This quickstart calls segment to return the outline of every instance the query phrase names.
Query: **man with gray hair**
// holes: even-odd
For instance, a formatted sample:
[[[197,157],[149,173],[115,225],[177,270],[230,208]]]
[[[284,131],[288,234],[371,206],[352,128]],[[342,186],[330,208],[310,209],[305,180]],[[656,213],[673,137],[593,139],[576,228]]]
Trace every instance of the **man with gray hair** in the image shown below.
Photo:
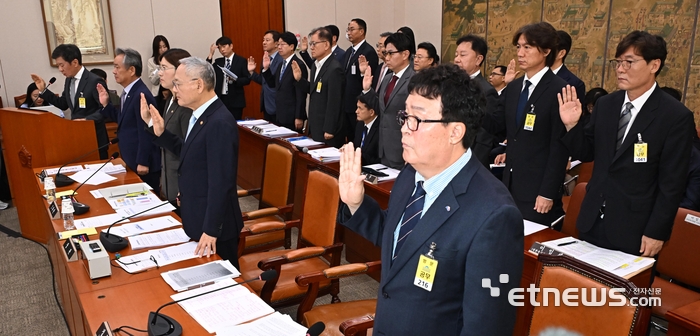
[[[172,91],[180,105],[193,110],[187,133],[183,139],[165,129],[163,119],[153,104],[148,101],[146,93],[141,95],[141,116],[144,122],[151,126],[156,137],[154,142],[180,157],[179,178],[181,216],[184,229],[190,238],[199,242],[194,254],[210,256],[214,252],[238,268],[237,250],[239,233],[244,226],[237,196],[236,183],[239,142],[236,120],[215,93],[215,74],[212,65],[204,60],[196,57],[189,57],[181,60],[175,74]]]
[[[149,103],[155,104],[155,100],[146,84],[140,79],[142,71],[142,57],[136,50],[117,48],[115,53],[113,74],[116,82],[124,88],[120,98],[120,107],[118,111],[110,102],[109,93],[102,85],[98,84],[99,99],[103,107],[102,114],[118,123],[117,134],[120,138],[119,147],[122,157],[127,166],[138,174],[143,181],[153,188],[155,193],[159,195],[159,188],[161,165],[161,154],[159,148],[152,143],[154,137],[145,130],[145,125],[140,117],[140,94],[144,93]]]

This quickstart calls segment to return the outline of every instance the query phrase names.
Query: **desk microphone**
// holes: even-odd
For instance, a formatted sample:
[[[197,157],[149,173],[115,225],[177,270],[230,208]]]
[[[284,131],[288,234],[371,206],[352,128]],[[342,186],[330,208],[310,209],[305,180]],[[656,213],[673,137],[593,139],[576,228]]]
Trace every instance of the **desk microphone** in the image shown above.
[[[89,205],[84,204],[76,201],[78,200],[74,196],[79,188],[81,187],[100,170],[108,163],[115,159],[119,157],[119,152],[115,152],[102,166],[83,182],[74,190],[70,197],[71,197],[74,209],[74,215],[81,215],[85,213],[90,209]]]
[[[306,336],[319,336],[325,329],[325,324],[322,322],[318,322],[314,324],[307,330]]]
[[[307,147],[303,147],[294,145],[297,149],[299,151],[304,153],[308,153],[309,149]]]
[[[149,336],[178,336],[182,334],[182,326],[174,319],[163,314],[159,314],[159,312],[162,308],[187,300],[215,292],[232,287],[259,280],[266,281],[273,279],[277,277],[277,270],[271,269],[261,273],[258,277],[223,287],[186,298],[180,300],[172,301],[161,306],[155,312],[150,312],[149,315],[147,330]],[[315,336],[319,334],[311,334]]]
[[[139,215],[157,208],[170,203],[169,201],[165,201],[165,202],[153,207],[148,209],[126,217],[116,221],[109,226],[106,232],[100,232],[100,241],[104,247],[108,252],[117,252],[127,247],[128,245],[128,240],[124,239],[124,238],[110,233],[111,228],[116,224],[125,220],[130,219]]]
[[[49,81],[50,82],[46,85],[45,90],[49,88],[48,87],[56,81],[56,77],[52,77]],[[28,104],[27,108],[30,108],[35,105],[36,101],[41,97],[37,97],[37,99],[33,99],[30,104]],[[26,97],[30,99],[32,98],[30,97]]]
[[[61,169],[67,165],[85,157],[99,150],[107,147],[111,145],[116,144],[120,141],[116,136],[106,144],[100,146],[96,149],[89,152],[79,157],[72,160],[60,167],[54,179],[55,185],[58,187],[63,187],[68,186],[76,182],[64,175],[60,173]]]

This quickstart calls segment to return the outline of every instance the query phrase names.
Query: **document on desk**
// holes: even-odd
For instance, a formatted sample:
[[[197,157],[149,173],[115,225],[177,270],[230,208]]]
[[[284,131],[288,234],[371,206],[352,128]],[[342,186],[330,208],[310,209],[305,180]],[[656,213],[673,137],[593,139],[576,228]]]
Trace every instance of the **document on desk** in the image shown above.
[[[228,261],[224,260],[219,260],[208,263],[181,269],[160,273],[163,278],[174,290],[179,292],[192,289],[211,285],[226,279],[231,279],[240,276],[240,272]]]
[[[98,170],[107,174],[113,175],[116,174],[124,173],[126,172],[126,168],[122,165],[121,164],[115,165],[110,162],[103,166],[102,168],[103,164],[85,164],[85,169],[91,171],[98,171]]]
[[[181,261],[192,259],[197,257],[194,252],[197,246],[198,242],[188,242],[180,245],[177,245],[155,250],[151,250],[149,251],[157,261],[159,266],[163,266],[175,263]]]
[[[121,220],[123,217],[115,213],[116,214],[109,214],[91,217],[80,219],[75,219],[74,223],[77,229],[93,227],[97,227],[108,226],[117,221]],[[129,222],[129,219],[122,220],[124,223]],[[109,232],[115,232],[113,230]]]
[[[652,266],[655,261],[653,258],[641,257],[617,251],[601,248],[587,242],[571,237],[567,237],[541,243],[546,246],[594,266],[624,278],[628,279]]]
[[[310,150],[309,149],[308,154],[310,155],[315,159],[322,162],[332,162],[339,161],[340,157],[340,153],[338,149],[334,147],[329,147],[325,148]]]
[[[296,146],[301,147],[307,147],[325,145],[323,144],[325,143],[316,141],[305,136],[301,136],[299,137],[287,138],[283,140],[285,140]]]
[[[221,329],[216,330],[216,336],[306,336],[307,328],[296,322],[288,315],[275,312],[274,313],[248,323],[235,326],[227,326]]]
[[[146,191],[132,193],[126,196],[116,197],[107,199],[111,207],[116,210],[123,208],[144,206],[146,208],[154,206],[163,202],[161,199],[149,190]]]
[[[183,228],[178,228],[176,229],[157,232],[128,237],[129,243],[133,251],[134,250],[149,248],[158,247],[182,243],[190,241],[190,237],[185,232]]]
[[[181,225],[181,223],[171,216],[169,214],[168,216],[164,216],[127,224],[112,227],[110,233],[123,237],[128,237],[150,232],[158,231],[164,229]],[[108,224],[110,224],[122,217],[117,214],[110,215],[118,218]],[[129,220],[124,220],[125,224]],[[106,232],[106,228],[101,231]]]
[[[241,126],[250,127],[258,125],[264,125],[269,123],[266,120],[262,119],[254,119],[252,120],[243,120],[237,121],[237,124]]]
[[[150,269],[156,268],[161,264],[158,264],[151,251],[141,253],[127,256],[120,257],[116,260],[116,264],[118,265],[128,273],[132,274],[141,272]]]
[[[267,137],[276,138],[298,134],[297,132],[289,129],[285,127],[277,127],[273,128],[264,130],[265,131],[260,134]]]
[[[99,185],[111,181],[116,180],[116,178],[105,173],[101,172],[95,172],[87,170],[82,170],[68,177],[79,183],[84,183],[90,185]]]
[[[116,213],[123,217],[128,217],[140,213],[142,213],[134,217],[138,218],[139,217],[148,216],[162,214],[171,212],[176,209],[173,205],[168,202],[168,204],[154,208],[159,203],[154,203],[146,205],[137,205],[124,207],[115,209]],[[152,208],[154,209],[143,213],[142,212]],[[158,202],[164,202],[163,200]]]
[[[84,169],[81,165],[75,165],[73,166],[68,166],[61,168],[61,173],[69,173],[81,171]],[[58,173],[59,168],[49,168],[51,169],[46,169],[44,170],[47,176],[54,175]]]
[[[237,325],[273,313],[275,310],[256,295],[252,293],[244,286],[235,286],[226,289],[179,303],[179,305],[205,329],[210,333],[224,329],[228,326]],[[174,300],[180,300],[216,289],[231,285],[236,282],[232,279],[226,279],[215,284],[175,294],[170,297]]]
[[[123,197],[129,194],[151,190],[152,188],[147,184],[142,182],[138,183],[123,185],[95,190],[91,191],[91,195],[92,193],[95,198],[114,198]]]
[[[395,180],[400,172],[399,170],[388,167],[382,164],[371,164],[373,165],[368,165],[363,167],[371,169],[380,173],[380,175],[377,175],[379,182],[391,180]],[[379,176],[383,174],[387,176]]]
[[[538,232],[547,228],[548,228],[548,226],[526,220],[523,220],[524,224],[524,234],[525,236]]]

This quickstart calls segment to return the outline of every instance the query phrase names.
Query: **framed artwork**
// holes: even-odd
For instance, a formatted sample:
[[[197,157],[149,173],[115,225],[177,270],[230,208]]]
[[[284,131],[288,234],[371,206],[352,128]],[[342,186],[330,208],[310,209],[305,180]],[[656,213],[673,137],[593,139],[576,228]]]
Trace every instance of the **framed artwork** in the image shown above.
[[[59,44],[76,44],[82,52],[82,65],[112,64],[114,56],[114,42],[109,2],[108,0],[41,0],[44,23],[49,59],[51,66],[57,67],[55,60],[50,57],[52,52]]]

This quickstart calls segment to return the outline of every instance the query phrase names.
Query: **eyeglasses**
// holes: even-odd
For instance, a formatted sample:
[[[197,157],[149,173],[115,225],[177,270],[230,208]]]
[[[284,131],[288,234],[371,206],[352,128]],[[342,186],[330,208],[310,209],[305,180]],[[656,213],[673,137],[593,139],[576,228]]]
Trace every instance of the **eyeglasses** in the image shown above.
[[[360,30],[360,28],[348,27],[347,29],[346,27],[346,32],[352,32],[356,30]]]
[[[169,67],[161,65],[161,66],[158,67],[158,71],[160,72],[164,72],[170,69],[175,69],[175,67]]]
[[[413,115],[408,115],[405,110],[399,110],[397,116],[397,122],[402,128],[405,123],[410,131],[417,131],[418,127],[419,127],[420,123],[450,123],[454,121],[449,121],[444,119],[438,120],[423,120]]]
[[[496,72],[493,72],[489,75],[492,76],[504,76],[504,74],[501,74]]]
[[[385,57],[388,56],[392,56],[394,54],[402,52],[400,51],[388,51],[384,50],[386,51],[382,51],[382,53]]]
[[[312,48],[316,46],[316,45],[320,43],[328,42],[330,41],[322,40],[320,41],[310,41],[309,44],[311,48],[312,46]]]
[[[644,59],[630,60],[620,60],[614,59],[609,61],[610,64],[613,69],[617,69],[621,64],[624,70],[629,70],[634,62],[642,61]]]
[[[179,82],[173,81],[172,84],[174,88],[179,90],[180,89],[180,85],[184,84]],[[200,78],[193,78],[195,79],[191,79],[187,82],[190,82],[198,80]]]
[[[379,43],[378,43],[374,46],[379,49],[384,48],[384,45]]]

